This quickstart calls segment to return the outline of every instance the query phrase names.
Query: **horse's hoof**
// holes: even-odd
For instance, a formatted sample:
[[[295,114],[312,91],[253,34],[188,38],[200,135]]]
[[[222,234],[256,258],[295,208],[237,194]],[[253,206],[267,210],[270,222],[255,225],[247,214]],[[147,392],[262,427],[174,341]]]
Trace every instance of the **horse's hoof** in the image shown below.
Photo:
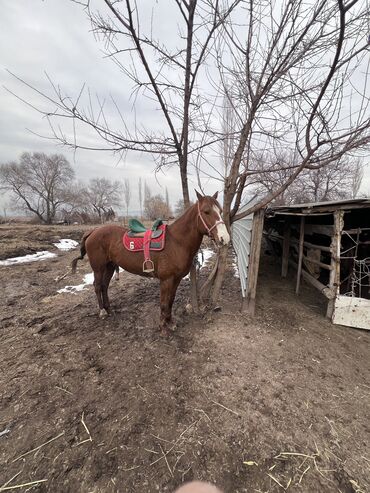
[[[170,324],[169,327],[168,327],[171,332],[175,332],[177,328],[177,324],[178,323],[174,322]]]
[[[164,338],[168,339],[170,337],[170,333],[168,329],[167,328],[163,328],[162,330],[161,328],[160,335],[163,339]]]
[[[99,317],[102,319],[103,319],[109,316],[109,314],[107,310],[105,309],[101,309],[99,313]]]

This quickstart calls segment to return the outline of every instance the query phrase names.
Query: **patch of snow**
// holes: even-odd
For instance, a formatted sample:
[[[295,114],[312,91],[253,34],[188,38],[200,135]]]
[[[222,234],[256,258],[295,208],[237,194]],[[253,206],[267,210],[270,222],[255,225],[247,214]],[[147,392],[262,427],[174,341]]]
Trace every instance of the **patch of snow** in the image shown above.
[[[125,271],[124,270],[124,269],[120,267],[119,266],[118,274],[115,270],[113,277],[113,279],[119,279],[119,274]]]
[[[235,254],[234,259],[232,265],[234,272],[234,277],[238,278],[238,279],[240,278],[238,266],[237,261],[237,257]]]
[[[86,286],[91,285],[93,284],[94,278],[94,273],[90,273],[85,275],[83,279],[83,283],[79,285],[74,285],[66,286],[62,288],[57,291],[59,293],[68,293],[75,294],[85,289]]]
[[[0,437],[3,436],[5,436],[10,433],[11,430],[8,428],[4,429],[4,430],[0,432]]]
[[[215,254],[216,253],[212,250],[207,248],[203,249],[200,249],[197,253],[196,260],[197,268],[200,270],[205,266],[208,260],[212,258]],[[183,278],[185,279],[189,279],[190,275],[189,273],[188,275]]]
[[[209,249],[202,249],[204,250],[199,250],[197,254],[197,260],[199,264],[200,268],[203,268],[209,259],[213,257],[215,253],[213,250]]]
[[[54,246],[63,251],[67,251],[73,249],[77,247],[79,243],[77,241],[70,239],[60,239],[58,243],[54,243]]]
[[[18,257],[9,258],[5,260],[0,261],[0,266],[4,266],[17,265],[19,264],[46,260],[50,258],[56,257],[56,255],[57,254],[46,251],[41,251],[34,254],[29,254],[24,256]]]

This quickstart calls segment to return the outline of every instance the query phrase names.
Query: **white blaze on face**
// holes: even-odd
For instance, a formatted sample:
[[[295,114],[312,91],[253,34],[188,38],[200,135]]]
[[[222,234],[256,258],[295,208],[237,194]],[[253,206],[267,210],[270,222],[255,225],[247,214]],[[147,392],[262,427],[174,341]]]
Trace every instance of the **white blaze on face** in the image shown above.
[[[230,236],[224,223],[221,223],[216,226],[217,235],[220,242],[226,245],[230,242]],[[217,221],[222,221],[221,211],[217,205],[214,205],[213,208],[216,213],[217,217]]]

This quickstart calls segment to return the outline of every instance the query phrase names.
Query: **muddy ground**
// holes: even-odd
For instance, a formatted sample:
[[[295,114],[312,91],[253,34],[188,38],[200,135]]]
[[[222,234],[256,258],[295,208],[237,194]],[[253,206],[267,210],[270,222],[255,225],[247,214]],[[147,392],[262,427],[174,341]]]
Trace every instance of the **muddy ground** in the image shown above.
[[[57,290],[68,284],[80,284],[85,273],[90,272],[88,261],[81,262],[77,275],[56,282],[78,251],[58,252],[51,244],[60,238],[80,238],[81,227],[1,227],[0,231],[0,254],[3,258],[45,249],[58,253],[56,258],[34,263],[0,268],[1,283],[0,316],[0,488],[38,482],[14,491],[83,492],[171,492],[181,483],[195,478],[213,481],[227,493],[256,492],[328,492],[357,493],[370,491],[370,378],[370,332],[331,325],[324,317],[325,305],[319,294],[304,284],[300,297],[295,297],[293,277],[283,282],[279,277],[279,265],[273,257],[263,256],[260,274],[256,317],[252,319],[238,312],[240,298],[237,280],[230,269],[222,294],[222,310],[195,317],[184,312],[187,295],[187,280],[181,283],[175,305],[178,328],[171,340],[161,340],[156,329],[158,318],[158,282],[125,274],[111,285],[110,292],[115,315],[100,321],[92,285],[77,294],[58,294]]]

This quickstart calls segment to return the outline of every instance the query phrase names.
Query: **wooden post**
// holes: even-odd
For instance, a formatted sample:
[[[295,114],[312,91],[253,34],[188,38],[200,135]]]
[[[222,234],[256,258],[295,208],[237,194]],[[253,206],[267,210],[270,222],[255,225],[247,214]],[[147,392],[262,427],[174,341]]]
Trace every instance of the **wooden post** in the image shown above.
[[[297,272],[296,289],[296,294],[300,293],[299,292],[301,276],[302,269],[303,253],[304,242],[305,222],[305,216],[301,216],[300,229],[299,249],[298,264]]]
[[[242,307],[242,311],[246,311],[253,316],[255,311],[255,303],[259,266],[262,238],[263,234],[264,214],[264,209],[261,209],[254,213],[252,229],[251,249],[249,259],[248,274],[246,296],[243,300]]]
[[[286,220],[284,224],[284,234],[283,243],[282,262],[282,266],[281,275],[284,279],[285,278],[287,277],[289,261],[290,245],[290,221]]]
[[[332,297],[332,293],[328,286],[327,286],[323,284],[318,280],[312,276],[307,272],[303,269],[302,270],[301,274],[303,278],[303,279],[321,292],[327,299],[331,299]],[[289,259],[289,263],[295,268],[297,268],[297,264],[291,259]]]
[[[335,303],[336,298],[339,291],[340,281],[340,264],[341,242],[341,238],[343,227],[343,218],[344,212],[340,210],[336,210],[334,213],[334,234],[333,234],[330,248],[331,252],[331,268],[329,280],[329,288],[332,294],[328,304],[326,316],[330,319],[332,319],[334,313]]]

